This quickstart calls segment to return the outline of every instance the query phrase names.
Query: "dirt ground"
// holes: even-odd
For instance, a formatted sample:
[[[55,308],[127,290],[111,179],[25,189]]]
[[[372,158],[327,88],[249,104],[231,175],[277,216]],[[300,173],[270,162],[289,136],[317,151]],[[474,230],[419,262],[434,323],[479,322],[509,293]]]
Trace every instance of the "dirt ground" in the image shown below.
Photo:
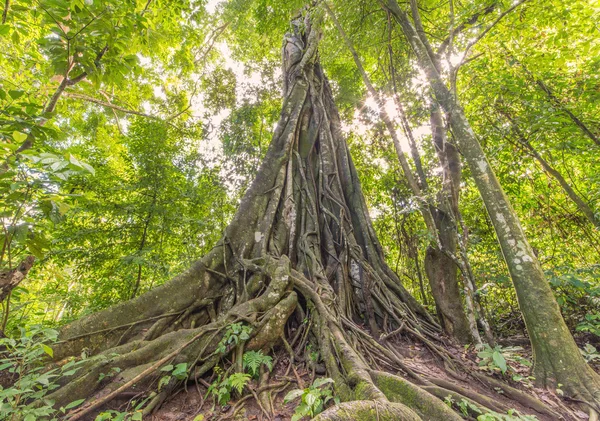
[[[152,415],[148,419],[152,421],[214,421],[218,420],[283,421],[291,420],[299,399],[284,405],[283,398],[292,389],[308,387],[319,374],[320,367],[308,368],[309,364],[302,362],[291,365],[289,356],[283,351],[274,356],[274,367],[268,382],[278,386],[272,396],[273,414],[261,408],[255,393],[248,389],[257,390],[259,386],[254,379],[244,390],[241,396],[234,394],[231,401],[225,406],[218,405],[211,396],[207,396],[207,388],[212,379],[190,382],[167,401]],[[465,389],[486,395],[515,409],[521,414],[535,415],[539,421],[555,421],[524,406],[507,397],[502,391],[469,377],[458,374],[449,375],[441,359],[421,344],[416,343],[405,337],[395,338],[395,344],[404,356],[407,366],[429,376],[449,381]],[[447,343],[446,346],[455,357],[474,370],[508,382],[511,386],[520,389],[544,402],[552,408],[571,415],[566,419],[587,420],[588,416],[573,404],[562,399],[554,392],[533,387],[531,381],[526,379],[529,367],[513,362],[509,362],[515,371],[525,379],[518,381],[512,380],[510,376],[495,372],[491,372],[484,367],[480,367],[476,350],[470,348],[466,349]],[[520,345],[523,349],[515,352],[523,357],[531,360],[530,350],[526,338],[515,337],[504,341],[504,345]],[[387,367],[380,367],[384,370],[391,371]]]

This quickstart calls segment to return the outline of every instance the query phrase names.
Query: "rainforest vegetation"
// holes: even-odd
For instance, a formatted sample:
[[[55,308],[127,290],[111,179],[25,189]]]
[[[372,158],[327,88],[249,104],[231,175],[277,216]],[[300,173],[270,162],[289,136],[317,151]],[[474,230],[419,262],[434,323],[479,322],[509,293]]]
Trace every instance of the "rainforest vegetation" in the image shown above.
[[[599,420],[600,407],[600,2],[587,0],[3,0],[0,11],[0,420],[440,420]]]

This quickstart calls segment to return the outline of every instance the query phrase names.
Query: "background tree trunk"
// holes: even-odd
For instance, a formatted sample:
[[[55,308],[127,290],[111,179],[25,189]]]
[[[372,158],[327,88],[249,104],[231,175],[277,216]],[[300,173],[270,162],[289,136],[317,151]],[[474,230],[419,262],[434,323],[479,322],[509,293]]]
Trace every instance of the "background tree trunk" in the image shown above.
[[[458,215],[458,205],[461,171],[459,156],[454,146],[447,142],[440,111],[434,108],[431,112],[431,121],[432,137],[437,156],[442,168],[442,190],[438,193],[437,208],[431,208],[441,244],[446,253],[430,245],[427,249],[425,260],[425,267],[438,308],[441,321],[446,331],[450,332],[462,343],[467,343],[473,340],[477,343],[481,342],[476,323],[474,305],[469,301],[472,297],[466,296],[469,318],[465,313],[462,303],[458,279],[458,268],[452,258],[448,254],[457,255],[457,229],[454,215]]]
[[[419,64],[426,74],[435,97],[446,113],[453,133],[468,164],[494,227],[517,294],[519,305],[524,317],[534,354],[534,375],[538,383],[545,386],[563,385],[562,389],[571,396],[584,402],[596,410],[600,410],[600,378],[585,362],[562,317],[560,310],[538,261],[527,240],[516,214],[498,181],[462,109],[443,81],[428,51],[427,40],[423,41],[407,15],[394,0],[387,0],[381,4],[395,16],[417,57]]]

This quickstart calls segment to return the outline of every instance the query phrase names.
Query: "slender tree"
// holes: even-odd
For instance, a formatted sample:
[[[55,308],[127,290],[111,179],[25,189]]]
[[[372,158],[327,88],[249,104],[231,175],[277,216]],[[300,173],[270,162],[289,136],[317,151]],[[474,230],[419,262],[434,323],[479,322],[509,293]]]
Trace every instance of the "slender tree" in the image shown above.
[[[446,113],[448,120],[461,152],[465,157],[492,222],[514,285],[530,338],[534,355],[534,376],[539,384],[547,386],[562,384],[562,389],[571,396],[586,403],[593,411],[600,409],[600,378],[585,362],[562,317],[560,310],[540,265],[523,231],[518,218],[495,175],[475,134],[457,100],[446,85],[435,64],[435,56],[424,32],[417,30],[419,15],[415,0],[410,0],[414,22],[395,0],[380,0],[381,5],[394,16],[416,56],[418,63],[425,73],[436,99]]]
[[[417,171],[418,178],[414,176],[401,145],[393,119],[387,112],[384,97],[376,90],[364,68],[357,52],[352,42],[330,8],[326,3],[323,4],[351,53],[369,94],[377,101],[380,118],[384,123],[393,142],[397,157],[406,179],[414,195],[420,202],[420,209],[431,238],[431,243],[428,248],[428,254],[426,258],[425,267],[440,320],[446,333],[463,343],[468,343],[472,340],[479,344],[481,340],[475,324],[469,325],[463,308],[455,265],[456,259],[456,244],[451,239],[448,224],[442,221],[443,217],[426,200],[422,191],[427,188],[427,181],[412,136],[409,136],[413,158]],[[405,130],[410,134],[407,122],[403,121]]]

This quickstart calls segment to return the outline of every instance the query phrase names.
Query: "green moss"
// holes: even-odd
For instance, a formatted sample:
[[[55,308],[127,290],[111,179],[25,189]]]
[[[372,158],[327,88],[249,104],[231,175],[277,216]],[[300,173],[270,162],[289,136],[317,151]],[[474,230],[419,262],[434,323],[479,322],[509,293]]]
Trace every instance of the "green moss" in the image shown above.
[[[390,401],[401,403],[409,407],[419,414],[423,419],[444,421],[449,420],[459,420],[463,419],[459,416],[440,400],[417,386],[397,376],[381,372],[372,372],[373,380],[378,387]]]
[[[409,409],[400,404],[374,401],[353,401],[344,403],[335,406],[322,413],[318,416],[314,418],[314,421],[351,421],[355,420],[366,421],[418,421],[422,419]]]

